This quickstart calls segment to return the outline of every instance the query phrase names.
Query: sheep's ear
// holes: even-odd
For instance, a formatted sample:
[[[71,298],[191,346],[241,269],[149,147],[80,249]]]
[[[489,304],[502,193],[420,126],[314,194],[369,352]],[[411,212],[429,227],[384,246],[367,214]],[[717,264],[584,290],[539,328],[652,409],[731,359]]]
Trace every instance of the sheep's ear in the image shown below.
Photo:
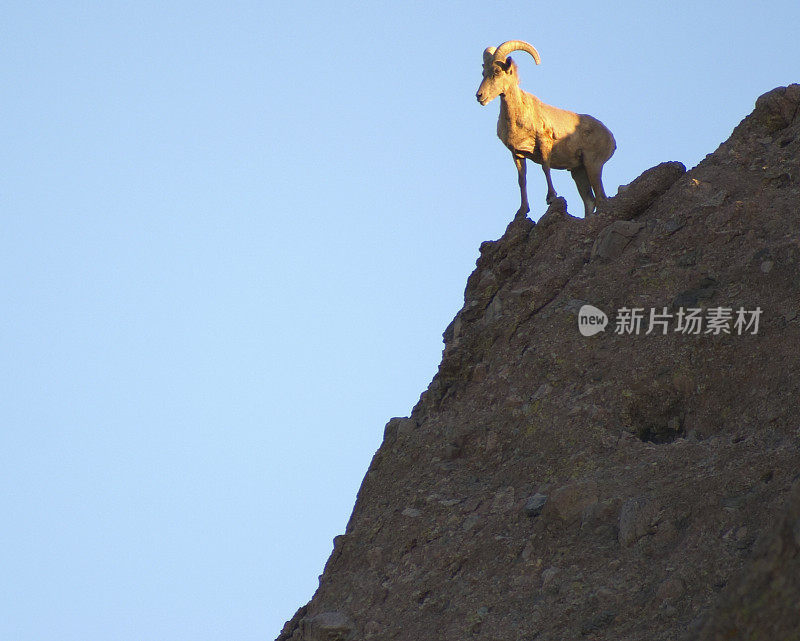
[[[507,57],[505,61],[501,60],[495,61],[495,64],[501,69],[507,73],[512,67],[513,62],[511,58]]]

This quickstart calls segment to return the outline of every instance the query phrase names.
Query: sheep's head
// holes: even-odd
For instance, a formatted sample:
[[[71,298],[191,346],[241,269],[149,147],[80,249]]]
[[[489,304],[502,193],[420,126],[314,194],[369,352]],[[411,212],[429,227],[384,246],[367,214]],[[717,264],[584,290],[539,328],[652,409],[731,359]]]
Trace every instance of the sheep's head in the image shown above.
[[[518,80],[516,64],[511,57],[499,60],[491,60],[484,62],[483,71],[483,79],[476,94],[476,98],[481,105],[486,105],[499,95],[504,94],[510,86],[518,84]],[[491,49],[490,47],[485,53]]]
[[[506,55],[512,51],[522,50],[531,54],[537,64],[541,63],[538,53],[534,47],[522,41],[508,41],[497,48],[489,47],[483,52],[483,79],[476,94],[477,99],[481,105],[486,105],[499,95],[504,94],[510,87],[518,84],[517,66],[511,58]]]

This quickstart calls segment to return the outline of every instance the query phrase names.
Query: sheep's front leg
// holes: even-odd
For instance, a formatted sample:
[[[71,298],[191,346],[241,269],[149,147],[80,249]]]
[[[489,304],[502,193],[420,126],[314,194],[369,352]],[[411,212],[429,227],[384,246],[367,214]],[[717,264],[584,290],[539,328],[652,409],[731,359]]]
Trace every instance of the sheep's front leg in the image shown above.
[[[518,217],[526,215],[530,210],[527,197],[526,178],[526,162],[524,157],[518,157],[514,154],[513,158],[518,172],[518,183],[520,188],[521,200],[521,205],[516,215]]]
[[[548,189],[546,197],[546,202],[548,205],[552,203],[557,196],[556,190],[555,190],[552,182],[549,163],[543,162],[542,165],[543,171],[545,175],[546,180]]]

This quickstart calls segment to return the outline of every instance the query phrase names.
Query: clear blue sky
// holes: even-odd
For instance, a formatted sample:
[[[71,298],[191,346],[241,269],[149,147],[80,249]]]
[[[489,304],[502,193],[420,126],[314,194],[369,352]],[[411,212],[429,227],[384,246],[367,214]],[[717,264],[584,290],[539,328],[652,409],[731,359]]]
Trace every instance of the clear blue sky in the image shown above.
[[[442,332],[458,309],[481,241],[499,237],[519,205],[511,157],[494,135],[498,102],[481,109],[475,99],[484,47],[512,38],[527,39],[541,51],[542,66],[517,53],[523,86],[549,103],[594,114],[612,128],[619,146],[604,175],[609,194],[661,160],[679,160],[691,167],[724,140],[764,90],[800,80],[799,2],[437,2],[7,2],[0,9],[0,177],[1,423],[0,460],[0,638],[9,640],[188,641],[273,639],[294,611],[311,597],[335,535],[343,531],[364,473],[390,416],[407,415],[437,369]],[[544,180],[535,166],[528,178],[534,219],[544,213]],[[582,210],[570,179],[555,183],[576,213]]]

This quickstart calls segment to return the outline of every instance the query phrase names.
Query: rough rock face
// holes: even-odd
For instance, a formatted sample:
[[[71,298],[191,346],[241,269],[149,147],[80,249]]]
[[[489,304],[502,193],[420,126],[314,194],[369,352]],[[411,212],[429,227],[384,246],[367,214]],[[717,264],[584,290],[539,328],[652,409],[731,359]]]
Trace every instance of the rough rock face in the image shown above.
[[[800,640],[800,173],[800,84],[765,93],[727,141],[690,172],[673,162],[648,170],[588,220],[572,218],[559,198],[536,226],[526,218],[513,220],[501,240],[483,243],[476,269],[467,282],[464,305],[444,334],[445,346],[440,369],[409,418],[393,419],[363,481],[345,535],[337,537],[314,598],[286,624],[278,640],[334,639],[700,641],[739,639]],[[578,332],[578,313],[588,303],[609,315],[606,330],[589,337]],[[756,308],[761,309],[757,331],[736,319],[753,321]],[[628,311],[643,309],[639,333]],[[701,323],[699,334],[691,332],[689,309]]]

